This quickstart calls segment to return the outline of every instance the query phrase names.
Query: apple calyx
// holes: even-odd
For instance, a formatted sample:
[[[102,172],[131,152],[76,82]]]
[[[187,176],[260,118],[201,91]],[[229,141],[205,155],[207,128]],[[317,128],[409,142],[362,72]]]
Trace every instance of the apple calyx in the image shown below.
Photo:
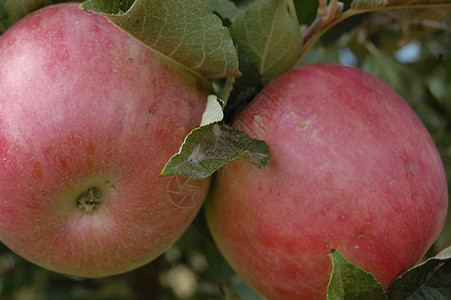
[[[87,191],[81,194],[77,199],[77,205],[79,209],[84,210],[85,214],[89,215],[93,214],[96,209],[97,209],[101,202],[102,195],[102,191],[99,188],[95,187],[90,187]]]

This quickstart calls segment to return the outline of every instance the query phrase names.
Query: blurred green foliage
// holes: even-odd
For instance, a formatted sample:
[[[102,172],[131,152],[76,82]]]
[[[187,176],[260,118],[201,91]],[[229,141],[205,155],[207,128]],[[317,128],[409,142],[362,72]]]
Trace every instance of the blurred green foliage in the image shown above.
[[[310,50],[302,63],[335,62],[359,67],[375,75],[385,81],[402,95],[416,111],[434,138],[443,160],[450,185],[451,178],[451,36],[450,9],[407,9],[374,13],[353,17],[341,23],[332,29]],[[45,270],[22,259],[0,244],[0,299],[4,300],[105,299],[235,299],[234,291],[243,299],[260,299],[233,271],[224,260],[214,245],[210,237],[201,212],[195,221],[179,241],[163,255],[150,264],[129,273],[102,279],[84,279],[58,274]],[[432,255],[451,244],[451,216],[440,237],[427,255]],[[299,11],[299,20],[313,20],[312,11]],[[299,0],[294,2],[299,6],[306,1]]]

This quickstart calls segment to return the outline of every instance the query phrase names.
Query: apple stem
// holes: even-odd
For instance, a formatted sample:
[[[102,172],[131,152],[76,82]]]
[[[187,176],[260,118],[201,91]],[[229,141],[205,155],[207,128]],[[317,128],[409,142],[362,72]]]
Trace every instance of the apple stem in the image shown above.
[[[91,187],[85,192],[80,195],[77,199],[77,204],[79,209],[83,210],[85,214],[90,215],[96,210],[101,201],[102,193],[99,189],[95,187]]]

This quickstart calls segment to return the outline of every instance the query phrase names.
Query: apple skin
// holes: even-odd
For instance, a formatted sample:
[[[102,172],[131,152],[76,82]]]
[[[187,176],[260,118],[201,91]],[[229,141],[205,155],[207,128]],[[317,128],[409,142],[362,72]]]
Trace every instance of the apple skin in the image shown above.
[[[373,76],[359,69],[330,64],[316,64],[302,67],[284,74],[269,85],[239,117],[234,125],[252,136],[266,141],[271,149],[272,160],[261,170],[243,162],[233,162],[223,168],[212,185],[211,197],[206,201],[206,217],[212,235],[219,249],[230,264],[249,285],[269,299],[325,299],[332,268],[330,249],[337,249],[352,262],[370,272],[387,288],[395,277],[413,265],[422,257],[438,235],[445,221],[448,202],[447,186],[443,165],[432,139],[409,105],[387,85]]]
[[[161,177],[160,172],[172,154],[177,152],[186,135],[200,124],[206,101],[205,89],[196,78],[167,61],[108,21],[104,16],[89,14],[79,9],[75,2],[46,7],[21,20],[0,37],[0,237],[2,242],[19,255],[41,266],[58,272],[86,277],[103,277],[128,271],[148,263],[169,248],[182,234],[198,212],[208,191],[209,179],[187,181],[180,177]]]

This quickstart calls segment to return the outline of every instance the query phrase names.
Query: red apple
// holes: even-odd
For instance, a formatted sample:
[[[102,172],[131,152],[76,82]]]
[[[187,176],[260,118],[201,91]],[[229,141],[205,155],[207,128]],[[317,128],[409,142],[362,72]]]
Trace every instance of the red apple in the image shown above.
[[[39,265],[58,272],[87,277],[100,277],[128,271],[147,263],[162,253],[176,241],[188,226],[201,206],[208,188],[209,180],[188,180],[181,177],[160,177],[160,173],[170,156],[177,152],[186,134],[200,123],[206,100],[204,89],[198,80],[161,57],[108,21],[105,17],[84,12],[74,3],[47,7],[28,16],[8,30],[0,40],[0,240],[18,254]]]
[[[358,69],[330,64],[321,64],[302,67],[285,74],[269,85],[234,124],[254,137],[265,140],[271,149],[272,159],[266,168],[259,170],[246,163],[236,162],[230,164],[220,172],[213,187],[212,196],[206,203],[207,220],[217,246],[237,273],[261,294],[271,299],[325,299],[332,268],[329,250],[334,247],[352,262],[370,272],[387,288],[393,279],[420,259],[437,236],[445,221],[447,208],[447,188],[443,165],[432,139],[416,115],[404,100],[382,81]]]

